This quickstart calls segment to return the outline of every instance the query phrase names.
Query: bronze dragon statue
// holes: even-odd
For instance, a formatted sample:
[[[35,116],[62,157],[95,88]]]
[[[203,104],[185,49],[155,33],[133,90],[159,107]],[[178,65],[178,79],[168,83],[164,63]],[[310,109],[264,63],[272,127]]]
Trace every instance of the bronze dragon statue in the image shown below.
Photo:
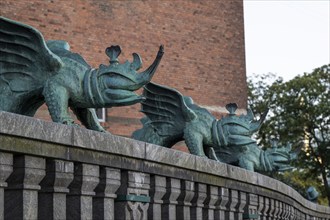
[[[248,110],[247,114],[238,116],[235,113],[237,105],[233,103],[226,105],[229,115],[218,120],[209,112],[195,104],[191,98],[180,94],[177,90],[164,86],[152,83],[148,83],[144,88],[143,95],[147,98],[142,103],[142,107],[141,111],[147,116],[141,119],[143,127],[132,134],[133,138],[139,140],[170,148],[179,141],[184,140],[190,152],[190,153],[200,156],[205,156],[218,161],[238,166],[253,171],[272,171],[279,170],[283,171],[291,168],[289,164],[290,160],[294,158],[294,154],[290,153],[292,147],[273,147],[266,150],[263,150],[257,146],[256,141],[251,138],[252,134],[259,129],[267,113],[266,111],[259,120],[255,120],[252,111]]]
[[[46,103],[53,121],[65,124],[74,124],[73,119],[69,116],[68,108],[70,107],[80,121],[89,129],[100,131],[104,131],[96,118],[95,108],[131,105],[142,101],[143,97],[133,93],[151,80],[163,55],[163,46],[161,46],[156,58],[149,68],[140,73],[136,72],[141,68],[142,64],[140,56],[134,52],[132,64],[127,61],[123,64],[118,63],[118,57],[121,52],[120,46],[112,46],[106,49],[106,53],[110,60],[110,65],[100,65],[98,69],[92,69],[79,54],[72,53],[68,43],[64,41],[45,41],[41,33],[32,27],[0,16],[0,110],[26,115],[32,117],[42,104]]]

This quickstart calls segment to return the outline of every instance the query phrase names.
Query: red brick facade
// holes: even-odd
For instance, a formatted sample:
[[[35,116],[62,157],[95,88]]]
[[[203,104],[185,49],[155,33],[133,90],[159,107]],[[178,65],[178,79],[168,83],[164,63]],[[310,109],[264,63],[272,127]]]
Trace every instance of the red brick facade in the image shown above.
[[[153,79],[154,82],[166,85],[177,89],[184,94],[193,97],[196,103],[212,109],[216,107],[223,107],[230,102],[237,102],[240,108],[246,108],[247,93],[246,85],[243,13],[243,0],[177,0],[138,0],[134,1],[102,0],[0,0],[0,15],[29,24],[40,30],[46,39],[59,39],[68,41],[73,51],[81,54],[89,64],[96,68],[100,63],[108,64],[108,59],[104,52],[106,47],[117,44],[122,45],[121,63],[127,59],[132,60],[131,53],[136,52],[140,54],[146,67],[151,64],[161,43],[165,46],[165,53],[160,65]],[[140,127],[139,119],[144,116],[138,112],[140,107],[138,104],[133,106],[108,109],[107,123],[103,124],[113,133],[128,136],[131,132]],[[38,111],[37,117],[50,119],[45,106]],[[213,113],[219,117],[221,111],[214,109]]]

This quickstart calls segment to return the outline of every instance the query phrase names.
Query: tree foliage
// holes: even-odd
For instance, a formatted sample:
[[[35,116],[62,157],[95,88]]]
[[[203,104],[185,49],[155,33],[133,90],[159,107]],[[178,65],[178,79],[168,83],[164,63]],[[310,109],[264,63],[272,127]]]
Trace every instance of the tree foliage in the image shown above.
[[[301,150],[298,159],[295,163],[296,167],[305,171],[310,178],[317,180],[321,177],[324,187],[324,192],[330,204],[330,191],[327,180],[329,175],[330,163],[330,64],[316,69],[311,73],[305,73],[287,82],[283,82],[282,78],[277,78],[273,75],[265,75],[261,76],[256,80],[248,79],[249,95],[249,104],[256,115],[262,112],[268,107],[270,112],[259,132],[256,137],[262,146],[268,147],[271,138],[279,138],[279,144],[285,145],[287,143],[291,143],[294,149]],[[265,83],[271,79],[274,83]]]

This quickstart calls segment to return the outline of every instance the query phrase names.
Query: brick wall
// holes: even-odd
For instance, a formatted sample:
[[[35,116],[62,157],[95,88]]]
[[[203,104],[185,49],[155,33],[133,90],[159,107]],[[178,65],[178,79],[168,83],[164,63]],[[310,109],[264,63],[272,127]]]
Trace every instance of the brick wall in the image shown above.
[[[73,51],[81,54],[89,64],[96,68],[100,63],[108,64],[108,59],[104,52],[105,48],[113,44],[119,44],[122,48],[121,63],[127,59],[132,60],[131,53],[136,52],[140,54],[146,67],[150,65],[156,55],[160,43],[165,45],[165,54],[156,74],[153,79],[154,82],[176,88],[185,95],[192,96],[196,103],[211,108],[216,116],[220,116],[223,107],[230,102],[237,102],[240,108],[246,108],[247,93],[246,88],[243,14],[243,0],[219,0],[215,1],[195,0],[139,0],[133,1],[103,0],[35,0],[31,1],[23,0],[0,0],[0,15],[29,24],[40,30],[46,39],[59,39],[68,41]],[[103,124],[113,133],[128,136],[133,131],[141,126],[138,119],[144,116],[138,111],[141,107],[137,104],[133,106],[108,109],[108,123]],[[48,119],[47,107],[43,106],[38,112],[36,117]]]

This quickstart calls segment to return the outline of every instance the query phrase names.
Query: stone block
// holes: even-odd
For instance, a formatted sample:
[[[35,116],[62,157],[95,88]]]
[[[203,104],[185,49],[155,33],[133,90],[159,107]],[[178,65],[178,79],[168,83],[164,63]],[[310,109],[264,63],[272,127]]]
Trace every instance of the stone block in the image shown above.
[[[66,207],[67,215],[66,213],[67,219],[92,219],[92,215],[93,211],[92,206],[92,199],[95,194],[94,190],[99,182],[99,166],[79,163],[74,163],[74,178],[72,182],[69,186],[70,193],[67,196],[67,203]]]
[[[54,142],[63,144],[67,145],[71,145],[72,139],[72,126],[63,125],[58,123],[48,122],[38,119],[21,115],[0,111],[0,122],[1,120],[0,128],[0,132],[9,135],[13,135],[21,137],[26,137],[31,139],[35,139],[42,140],[48,142]],[[40,131],[42,132],[36,132],[36,130]]]
[[[74,177],[74,167],[73,162],[52,159],[48,159],[46,165],[46,175],[44,179],[40,182],[41,188],[38,198],[38,202],[39,206],[38,211],[38,219],[55,219],[60,220],[66,218],[66,206],[67,202],[66,200],[66,196],[69,191],[68,186],[72,181]]]
[[[120,171],[119,169],[115,169],[106,167],[101,167],[100,170],[100,182],[95,189],[96,194],[94,198],[93,199],[93,219],[97,220],[100,219],[114,220],[115,215],[114,212],[114,199],[117,198],[116,192],[120,185],[120,177],[121,179]]]
[[[14,157],[14,169],[11,175],[7,180],[8,184],[8,187],[5,191],[5,197],[4,201],[5,209],[5,219],[37,219],[38,213],[38,190],[40,190],[39,184],[45,175],[45,159],[29,156],[21,155]]]
[[[195,169],[196,158],[200,159],[196,156],[191,154],[185,153],[181,151],[170,149],[147,143],[146,146],[146,160],[155,161],[160,162],[158,163],[168,164],[189,169]]]
[[[190,214],[190,208],[192,204],[191,202],[194,196],[195,186],[194,182],[191,181],[181,180],[181,192],[179,197],[178,198],[178,202],[176,215],[176,219],[181,220],[179,219],[185,220],[189,220],[191,219]]]
[[[239,167],[234,166],[230,165],[227,165],[228,171],[228,178],[231,178],[235,180],[240,180],[242,182],[247,182],[247,172],[246,170]]]
[[[176,219],[176,215],[177,209],[176,211],[176,206],[178,203],[178,201],[177,201],[181,191],[181,183],[179,179],[171,178],[167,178],[166,181],[166,192],[162,199],[163,199],[162,210],[162,218],[168,220],[174,220]]]
[[[10,175],[13,171],[13,155],[9,153],[0,152],[0,220],[3,220],[4,218],[4,207],[5,209],[4,200],[4,188],[7,187],[7,182],[5,182]]]
[[[137,158],[143,159],[145,156],[145,143],[131,139],[113,135],[108,133],[105,133],[89,130],[82,128],[73,128],[73,146],[101,151],[108,153]]]
[[[195,193],[191,203],[192,203],[191,211],[190,216],[191,214],[191,219],[201,219],[203,218],[203,214],[204,202],[207,196],[207,185],[205,184],[199,183],[195,183]]]
[[[219,192],[219,190],[217,186],[208,185],[207,188],[207,196],[205,202],[204,200],[203,218],[206,219],[214,219],[214,213],[216,206],[217,203],[219,202],[220,198],[218,194]]]
[[[149,206],[150,200],[149,194],[150,184],[150,175],[145,173],[140,172],[126,171],[121,171],[121,185],[117,192],[117,198],[115,201],[115,219],[123,219],[128,220],[133,219],[146,220],[148,216],[147,210]]]
[[[223,163],[208,159],[209,158],[197,157],[196,158],[196,170],[201,172],[210,174],[218,176],[227,177],[228,175],[228,171],[227,164]]]
[[[151,200],[148,211],[148,219],[160,219],[162,218],[161,213],[161,207],[163,203],[163,201],[162,199],[166,192],[166,177],[156,175],[152,175],[151,177],[150,186],[150,194]]]

